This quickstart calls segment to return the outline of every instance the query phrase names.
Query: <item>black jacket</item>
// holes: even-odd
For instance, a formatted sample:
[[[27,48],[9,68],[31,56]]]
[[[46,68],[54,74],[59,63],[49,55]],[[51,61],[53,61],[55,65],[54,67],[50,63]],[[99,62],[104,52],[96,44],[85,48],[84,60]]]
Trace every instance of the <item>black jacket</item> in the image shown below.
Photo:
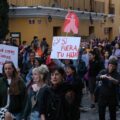
[[[47,91],[48,87],[47,85],[42,88],[37,92],[33,91],[32,87],[29,91],[27,98],[26,106],[25,107],[22,117],[23,118],[26,120],[27,120],[27,119],[31,112],[38,111],[40,116],[41,113],[40,110],[42,102],[42,99],[45,92]],[[34,102],[32,100],[33,98],[36,99],[36,102],[34,106],[32,102]]]
[[[65,115],[66,114],[65,111],[64,107],[65,105],[65,90],[66,92],[65,88],[66,89],[64,85],[62,84],[56,88],[50,87],[44,94],[43,100],[42,100],[43,102],[40,108],[41,114],[44,114],[46,118],[46,120],[66,120]]]
[[[10,95],[10,102],[8,108],[9,112],[14,113],[21,113],[24,107],[26,95],[26,88],[24,83],[23,80],[19,80],[18,84],[19,84],[20,93],[17,95]],[[7,93],[8,87],[9,87],[6,79],[5,78],[1,78],[0,81],[0,107],[2,107],[6,106],[7,102],[7,95],[8,97]]]
[[[114,78],[120,82],[120,73],[119,75],[117,71],[115,71],[111,73],[107,72],[109,71],[105,69],[106,70],[102,70],[99,74],[98,73],[97,80],[101,80],[102,82],[99,93],[99,99],[100,103],[102,101],[111,101],[116,102],[117,89],[119,86],[119,84],[115,84],[111,81],[107,79],[100,79],[100,76],[103,75],[108,75]]]

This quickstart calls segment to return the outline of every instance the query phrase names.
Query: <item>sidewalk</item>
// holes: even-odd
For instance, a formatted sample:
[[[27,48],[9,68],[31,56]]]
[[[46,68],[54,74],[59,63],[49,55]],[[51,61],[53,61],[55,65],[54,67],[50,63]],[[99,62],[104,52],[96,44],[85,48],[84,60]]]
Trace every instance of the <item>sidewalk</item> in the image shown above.
[[[81,111],[81,119],[79,120],[99,120],[98,115],[98,111],[97,106],[95,109],[91,109],[90,106],[90,95],[88,94],[84,94],[82,100],[82,105],[83,107]],[[117,112],[117,120],[120,120],[120,110],[118,111]],[[108,110],[106,110],[107,112],[106,116],[106,120],[109,120],[109,117]]]

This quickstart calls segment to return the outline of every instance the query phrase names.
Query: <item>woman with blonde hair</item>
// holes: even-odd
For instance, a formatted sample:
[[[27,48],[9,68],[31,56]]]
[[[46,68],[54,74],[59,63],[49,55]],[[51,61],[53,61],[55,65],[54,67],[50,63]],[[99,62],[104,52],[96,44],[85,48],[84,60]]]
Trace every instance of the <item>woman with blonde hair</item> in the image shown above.
[[[33,69],[32,71],[33,77],[32,75],[33,81],[33,83],[29,91],[28,96],[27,102],[24,112],[22,119],[23,118],[22,120],[25,120],[29,118],[29,120],[40,120],[40,108],[42,103],[41,99],[44,93],[47,89],[48,87],[45,82],[47,78],[47,76],[49,72],[48,67],[45,65],[40,65],[42,66]]]

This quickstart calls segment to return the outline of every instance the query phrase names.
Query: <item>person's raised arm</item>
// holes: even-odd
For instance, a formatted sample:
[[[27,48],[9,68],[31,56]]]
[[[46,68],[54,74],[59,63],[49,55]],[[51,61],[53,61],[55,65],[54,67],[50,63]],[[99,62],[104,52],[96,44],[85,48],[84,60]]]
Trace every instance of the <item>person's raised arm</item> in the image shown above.
[[[65,68],[65,64],[63,63],[58,59],[53,59],[53,60],[58,67],[62,67],[64,69]]]

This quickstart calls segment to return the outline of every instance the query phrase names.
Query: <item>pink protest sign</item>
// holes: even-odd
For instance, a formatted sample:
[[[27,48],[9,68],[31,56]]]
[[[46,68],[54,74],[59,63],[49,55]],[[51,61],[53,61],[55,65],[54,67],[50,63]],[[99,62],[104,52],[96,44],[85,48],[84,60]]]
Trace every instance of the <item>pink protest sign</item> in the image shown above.
[[[68,11],[68,14],[66,15],[64,24],[63,29],[64,32],[68,33],[72,32],[74,34],[78,34],[79,23],[79,19],[77,15],[73,12]]]

